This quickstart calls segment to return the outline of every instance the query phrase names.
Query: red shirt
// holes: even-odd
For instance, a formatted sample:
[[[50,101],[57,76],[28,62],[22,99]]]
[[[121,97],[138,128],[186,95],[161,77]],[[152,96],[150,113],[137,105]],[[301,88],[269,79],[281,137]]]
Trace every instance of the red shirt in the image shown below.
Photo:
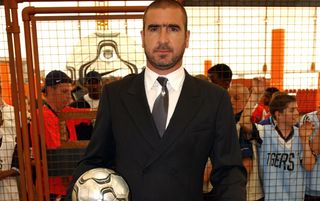
[[[55,113],[49,108],[45,105],[43,107],[44,124],[46,140],[46,144],[47,148],[56,148],[61,146],[60,141],[60,128],[59,119]],[[91,120],[87,119],[68,119],[70,120],[66,120],[66,123],[69,134],[69,140],[72,141],[77,140],[76,129],[75,131],[75,126],[81,123],[91,124]],[[60,111],[63,112],[72,112],[87,111],[88,109],[73,108],[73,107],[66,106]]]
[[[263,120],[269,118],[271,115],[269,111],[269,107],[264,105],[263,103],[259,103],[255,109],[254,110],[252,114],[252,122],[257,123],[258,123]]]
[[[43,108],[44,124],[45,134],[45,138],[47,149],[55,149],[61,146],[60,139],[60,129],[59,118],[48,106],[44,105]],[[68,186],[72,178],[71,177],[49,176],[49,190],[50,194],[65,195]],[[87,119],[72,119],[66,120],[66,124],[69,134],[69,140],[74,142],[77,138],[75,127],[77,124],[84,123],[91,124],[91,120]],[[74,108],[67,106],[60,111],[63,112],[73,112],[86,111],[89,109],[84,109]]]

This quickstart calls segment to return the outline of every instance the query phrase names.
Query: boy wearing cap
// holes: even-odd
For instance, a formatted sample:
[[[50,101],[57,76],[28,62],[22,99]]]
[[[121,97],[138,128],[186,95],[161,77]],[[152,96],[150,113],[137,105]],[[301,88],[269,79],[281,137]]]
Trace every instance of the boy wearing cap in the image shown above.
[[[81,98],[74,102],[70,104],[71,107],[80,108],[88,108],[97,109],[99,105],[99,102],[102,90],[102,77],[100,73],[94,70],[87,73],[84,80],[84,86],[88,91],[88,93],[86,94]]]
[[[72,112],[83,111],[83,109],[78,109],[68,106],[71,100],[72,80],[68,75],[61,71],[57,70],[53,70],[46,75],[45,81],[45,85],[42,91],[45,95],[45,102],[42,109],[43,109],[44,122],[45,136],[46,145],[48,149],[55,149],[61,146],[60,141],[60,136],[59,113],[64,112]],[[56,198],[66,193],[66,188],[68,184],[72,177],[67,177],[63,178],[58,176],[50,176],[49,179],[49,184],[50,200],[56,200]],[[91,121],[86,119],[69,119],[66,122],[70,142],[71,141],[77,140],[76,126],[82,123],[89,125],[91,124]]]
[[[72,80],[68,75],[61,71],[57,70],[52,70],[54,71],[49,72],[46,77],[45,80],[45,85],[42,90],[42,91],[45,95],[45,103],[46,107],[47,107],[55,113],[59,113],[64,107],[70,103],[71,97],[72,84]]]
[[[82,97],[75,101],[70,104],[69,106],[76,108],[86,108],[97,109],[99,105],[100,95],[101,97],[102,83],[102,75],[96,71],[93,70],[86,74],[85,78],[84,79],[84,87],[87,89],[88,93],[87,93]],[[76,128],[77,135],[80,140],[89,140],[91,137],[91,135],[93,128],[94,121],[93,120],[91,125],[83,124],[78,125]]]

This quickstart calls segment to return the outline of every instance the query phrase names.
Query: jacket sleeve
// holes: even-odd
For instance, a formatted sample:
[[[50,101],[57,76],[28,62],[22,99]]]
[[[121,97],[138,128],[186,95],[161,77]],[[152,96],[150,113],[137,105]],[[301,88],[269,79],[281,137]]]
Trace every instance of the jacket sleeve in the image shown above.
[[[213,163],[213,171],[211,175],[211,181],[213,185],[213,190],[217,200],[222,201],[246,201],[246,171],[242,164],[241,157],[241,153],[238,139],[236,131],[236,127],[231,104],[230,99],[226,91],[220,100],[218,109],[217,113],[215,129],[215,136],[214,143],[210,158]]]

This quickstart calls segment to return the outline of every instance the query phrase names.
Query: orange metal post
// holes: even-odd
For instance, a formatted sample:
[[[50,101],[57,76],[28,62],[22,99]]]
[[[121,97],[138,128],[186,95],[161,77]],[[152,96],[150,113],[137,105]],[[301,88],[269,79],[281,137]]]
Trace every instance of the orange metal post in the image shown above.
[[[6,103],[12,105],[11,87],[11,83],[9,77],[10,74],[9,69],[9,63],[1,62],[0,65],[0,73],[1,83],[2,93],[2,97]]]
[[[44,200],[49,200],[48,177],[48,172],[45,141],[43,116],[42,109],[37,113],[36,103],[41,109],[42,103],[40,89],[41,89],[40,80],[38,47],[37,30],[36,21],[42,19],[43,16],[37,17],[36,14],[44,14],[47,20],[54,20],[49,14],[55,13],[63,14],[59,16],[55,16],[55,20],[64,18],[66,13],[87,13],[126,12],[144,12],[145,7],[137,6],[135,7],[54,7],[56,8],[50,7],[39,8],[33,7],[27,7],[23,10],[22,15],[24,26],[26,46],[27,66],[28,71],[30,100],[31,114],[33,121],[32,127],[33,143],[32,145],[35,161],[37,180],[37,184],[43,183],[43,186],[37,186],[37,196],[39,201]],[[93,17],[91,16],[81,16],[75,15],[72,17],[78,17],[82,19]]]
[[[207,77],[208,73],[207,74],[208,69],[212,66],[212,60],[205,60],[204,63],[204,75],[206,75]]]
[[[283,90],[283,86],[284,66],[284,49],[285,41],[284,43],[285,35],[285,30],[283,29],[275,29],[273,30],[272,31],[272,43],[271,62],[271,76],[270,85],[276,87],[280,90]]]
[[[318,72],[318,84],[316,96],[316,107],[320,107],[320,72]]]
[[[19,166],[20,172],[20,187],[21,200],[35,200],[33,192],[32,183],[31,166],[28,162],[30,158],[29,151],[29,146],[25,146],[29,139],[28,135],[27,124],[26,106],[23,88],[23,84],[22,62],[20,40],[20,31],[18,21],[18,6],[16,1],[12,0],[13,1],[4,1],[6,21],[8,46],[9,60],[10,73],[11,79],[11,90],[13,106],[15,107],[15,118],[16,130],[18,153]]]
[[[25,38],[26,44],[26,49],[27,63],[29,83],[30,102],[32,122],[32,134],[33,144],[32,144],[35,162],[36,176],[37,174],[36,181],[36,189],[38,194],[38,198],[40,201],[45,200],[49,200],[48,192],[47,192],[43,190],[46,185],[43,185],[43,182],[48,180],[44,180],[43,175],[45,171],[42,170],[41,161],[40,147],[44,148],[45,146],[44,145],[40,146],[39,142],[40,136],[39,138],[38,132],[43,131],[43,128],[39,129],[38,121],[36,121],[37,119],[37,115],[36,102],[37,98],[34,85],[35,81],[34,79],[35,79],[33,68],[34,64],[33,63],[33,56],[32,41],[37,41],[31,37],[30,31],[31,29],[29,21],[24,21]],[[46,164],[46,161],[42,162]],[[44,195],[44,191],[46,194],[48,195]],[[46,196],[46,199],[44,199],[44,196]],[[44,118],[39,118],[42,119]]]

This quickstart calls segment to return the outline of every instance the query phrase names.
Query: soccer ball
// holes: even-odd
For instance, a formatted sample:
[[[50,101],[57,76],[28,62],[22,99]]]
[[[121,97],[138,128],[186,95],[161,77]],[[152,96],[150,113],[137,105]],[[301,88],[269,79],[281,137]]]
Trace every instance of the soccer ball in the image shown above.
[[[88,171],[81,175],[74,185],[72,195],[72,201],[128,201],[129,191],[128,186],[123,178],[114,171],[106,168],[96,168]]]

